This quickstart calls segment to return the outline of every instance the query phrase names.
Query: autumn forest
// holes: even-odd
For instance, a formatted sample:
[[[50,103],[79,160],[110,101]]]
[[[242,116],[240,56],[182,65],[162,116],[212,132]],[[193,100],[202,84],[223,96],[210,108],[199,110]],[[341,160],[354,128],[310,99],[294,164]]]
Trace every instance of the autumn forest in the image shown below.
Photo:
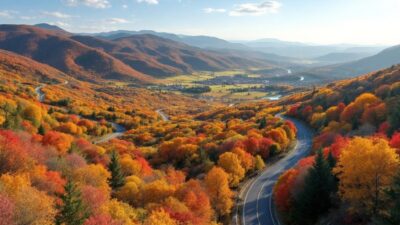
[[[50,24],[30,25],[0,25],[0,225],[276,225],[400,225],[400,63],[399,45],[379,52],[368,58],[341,64],[333,61],[327,66],[320,61],[314,67],[300,62],[300,56],[280,56],[275,52],[267,53],[261,48],[219,41],[203,36],[192,37],[153,32],[135,33],[117,32],[94,34],[72,33]],[[224,49],[200,46],[200,42],[224,44]]]

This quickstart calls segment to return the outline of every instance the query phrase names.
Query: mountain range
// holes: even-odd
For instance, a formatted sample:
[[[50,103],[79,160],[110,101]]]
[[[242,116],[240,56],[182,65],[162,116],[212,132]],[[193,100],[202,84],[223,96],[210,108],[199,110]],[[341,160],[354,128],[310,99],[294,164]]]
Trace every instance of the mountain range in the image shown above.
[[[316,81],[326,81],[351,77],[387,67],[400,63],[400,46],[395,46],[384,50],[376,54],[372,54],[383,46],[359,46],[351,45],[317,46],[296,42],[287,42],[274,39],[264,39],[251,42],[234,43],[214,37],[180,35],[150,31],[120,31],[92,34],[74,34],[52,25],[44,24],[39,24],[34,26],[24,25],[0,25],[0,49],[19,54],[55,68],[78,79],[96,82],[103,80],[123,80],[141,84],[157,82],[156,78],[185,74],[190,74],[197,71],[220,71],[236,69],[259,68],[268,70],[296,68],[293,73],[286,76],[309,77]],[[314,56],[319,55],[313,58],[284,56],[277,54],[276,49],[284,49]],[[260,51],[264,48],[270,52]]]

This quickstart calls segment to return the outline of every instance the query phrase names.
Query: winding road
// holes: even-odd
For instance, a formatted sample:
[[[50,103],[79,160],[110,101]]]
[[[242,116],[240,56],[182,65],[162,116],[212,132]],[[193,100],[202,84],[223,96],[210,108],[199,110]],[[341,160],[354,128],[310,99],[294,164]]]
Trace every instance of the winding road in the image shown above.
[[[295,124],[298,130],[297,137],[297,144],[293,150],[285,157],[265,170],[252,182],[250,187],[245,191],[244,195],[241,218],[242,225],[281,225],[281,224],[276,215],[272,198],[273,188],[279,177],[283,172],[292,167],[295,166],[298,161],[309,154],[312,145],[313,131],[309,127],[299,120],[285,117],[284,119],[291,121]]]
[[[108,134],[105,135],[94,140],[93,142],[94,144],[98,144],[102,143],[107,142],[112,139],[120,137],[126,132],[126,130],[123,126],[113,122],[109,122],[113,127],[115,131],[115,132]],[[39,102],[43,102],[45,99],[45,94],[42,90],[45,85],[41,85],[36,88],[35,87],[35,91],[38,96],[38,100]],[[63,84],[65,85],[69,83],[66,80]]]
[[[158,113],[160,117],[161,117],[163,121],[169,121],[169,117],[164,113],[162,109],[158,109],[157,111],[156,109],[156,113]]]

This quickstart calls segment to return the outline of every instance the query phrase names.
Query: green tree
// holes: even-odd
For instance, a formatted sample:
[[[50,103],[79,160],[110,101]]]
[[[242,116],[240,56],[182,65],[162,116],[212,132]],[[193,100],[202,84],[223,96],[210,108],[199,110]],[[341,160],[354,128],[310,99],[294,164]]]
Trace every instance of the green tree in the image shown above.
[[[294,206],[293,211],[293,218],[297,223],[302,225],[315,224],[315,223],[320,215],[328,211],[331,205],[331,195],[334,190],[334,177],[331,171],[331,169],[328,163],[325,159],[323,155],[321,149],[316,156],[314,165],[309,169],[308,173],[305,178],[304,183],[304,187],[295,198]]]
[[[393,183],[389,189],[385,192],[387,200],[386,205],[385,203],[385,208],[381,214],[380,215],[376,222],[377,224],[388,225],[396,225],[400,224],[400,173],[398,173],[396,177],[394,179]]]
[[[84,205],[81,198],[81,192],[73,182],[68,181],[64,188],[65,192],[63,196],[61,196],[62,204],[59,208],[59,211],[56,217],[56,224],[59,225],[63,224],[68,225],[82,225],[87,218],[89,217],[89,213],[87,209]]]
[[[267,125],[267,121],[265,117],[263,117],[260,121],[259,125],[259,129],[264,129]]]
[[[387,104],[389,107],[388,113],[389,111],[388,119],[390,126],[389,135],[393,134],[396,130],[400,128],[400,98],[398,97],[388,100],[390,101]]]
[[[121,170],[121,164],[120,166],[119,156],[117,152],[112,150],[110,162],[108,166],[109,171],[111,172],[111,176],[109,180],[109,182],[110,186],[114,189],[121,187],[125,184],[125,178]]]

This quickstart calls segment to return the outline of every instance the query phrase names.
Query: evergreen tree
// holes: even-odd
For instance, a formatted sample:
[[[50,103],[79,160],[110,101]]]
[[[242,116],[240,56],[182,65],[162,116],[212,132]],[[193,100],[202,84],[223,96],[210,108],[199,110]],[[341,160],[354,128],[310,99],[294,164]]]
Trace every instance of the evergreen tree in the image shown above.
[[[389,107],[389,113],[388,118],[390,125],[389,135],[392,135],[396,130],[400,129],[400,98],[398,97],[394,98],[392,98],[387,104]]]
[[[394,179],[393,183],[391,186],[385,193],[388,200],[386,204],[385,203],[386,208],[383,212],[375,222],[376,224],[383,225],[396,225],[400,224],[400,172]]]
[[[264,129],[267,125],[267,121],[265,117],[263,117],[260,121],[259,125],[259,129]]]
[[[82,225],[87,218],[89,217],[89,213],[87,209],[84,205],[81,198],[81,194],[79,190],[76,185],[72,181],[68,181],[64,188],[65,192],[63,196],[61,196],[62,204],[59,208],[59,211],[56,217],[56,224],[59,225],[63,224],[68,225]]]
[[[109,179],[109,183],[112,188],[115,189],[120,187],[124,185],[125,183],[125,178],[121,170],[121,166],[119,160],[119,156],[117,152],[112,150],[110,162],[108,166],[108,168],[111,173],[111,178]]]
[[[44,135],[45,133],[45,129],[42,124],[41,124],[38,129],[38,133],[41,135]]]
[[[320,149],[317,154],[314,165],[309,169],[308,173],[305,178],[304,183],[304,187],[295,198],[294,206],[293,211],[293,218],[296,222],[296,224],[302,225],[315,224],[315,223],[320,215],[328,211],[331,206],[331,195],[334,191],[334,176],[332,175],[330,166],[324,157]]]
[[[329,166],[331,169],[332,170],[336,165],[336,160],[333,156],[330,150],[327,158],[327,162]]]

